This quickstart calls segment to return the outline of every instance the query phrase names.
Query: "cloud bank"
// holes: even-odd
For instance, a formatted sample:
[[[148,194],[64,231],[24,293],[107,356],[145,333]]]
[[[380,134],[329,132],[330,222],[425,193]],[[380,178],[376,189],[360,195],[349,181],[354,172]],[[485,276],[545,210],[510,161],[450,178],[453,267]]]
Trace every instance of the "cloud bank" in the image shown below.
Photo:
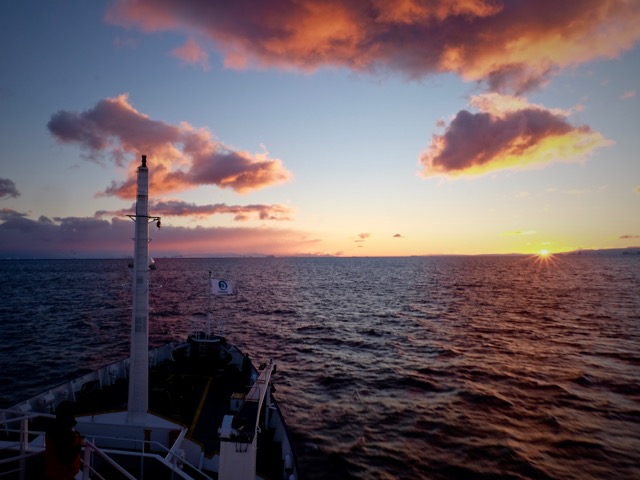
[[[27,214],[4,208],[0,212],[0,258],[76,258],[126,257],[132,254],[131,238],[133,225],[130,220],[115,218],[110,221],[98,218],[64,217],[49,218],[42,216],[36,220],[30,219]],[[299,231],[261,227],[255,228],[181,227],[163,226],[161,230],[152,232],[154,257],[187,254],[191,256],[234,255],[251,255],[268,254],[277,255],[306,254],[317,249],[318,241]]]
[[[548,164],[554,161],[578,161],[597,148],[613,143],[587,126],[572,126],[567,119],[569,112],[547,109],[542,106],[528,103],[524,98],[501,95],[493,93],[473,97],[471,103],[479,112],[460,111],[449,124],[440,123],[445,130],[443,134],[433,134],[430,145],[420,158],[423,176],[443,175],[452,176],[480,174],[495,170],[509,169]]]
[[[206,128],[196,129],[185,122],[177,126],[151,119],[131,106],[127,94],[116,97],[103,99],[92,108],[83,112],[59,111],[52,116],[47,126],[54,137],[64,143],[78,144],[85,151],[87,158],[98,161],[108,158],[123,166],[127,157],[147,154],[153,165],[150,183],[155,195],[179,192],[203,185],[214,185],[243,193],[288,181],[291,177],[290,172],[284,168],[281,160],[270,158],[266,151],[252,155],[247,152],[235,150],[214,139]],[[136,166],[131,164],[127,179],[123,182],[114,182],[102,193],[106,195],[129,199],[135,198]]]
[[[291,220],[292,209],[288,207],[280,205],[269,205],[255,204],[242,206],[238,205],[214,204],[206,205],[197,205],[178,200],[169,200],[165,201],[151,202],[149,206],[150,210],[154,216],[185,217],[191,217],[204,218],[212,215],[227,214],[233,215],[235,221],[246,221],[252,218],[256,218],[260,220],[273,220],[278,221]],[[102,217],[106,215],[126,216],[136,209],[133,205],[131,208],[114,211],[102,211],[96,212],[96,217]]]
[[[640,3],[632,1],[606,0],[587,0],[563,2],[552,0],[521,1],[469,0],[295,0],[212,2],[197,0],[116,0],[106,13],[106,20],[113,24],[141,29],[145,32],[174,31],[204,39],[224,55],[224,65],[231,68],[270,67],[311,71],[323,67],[344,67],[360,72],[394,71],[416,79],[431,74],[451,72],[468,81],[480,81],[493,91],[521,94],[544,84],[555,70],[601,58],[614,58],[640,39]],[[191,46],[184,49],[184,56],[190,58]]]

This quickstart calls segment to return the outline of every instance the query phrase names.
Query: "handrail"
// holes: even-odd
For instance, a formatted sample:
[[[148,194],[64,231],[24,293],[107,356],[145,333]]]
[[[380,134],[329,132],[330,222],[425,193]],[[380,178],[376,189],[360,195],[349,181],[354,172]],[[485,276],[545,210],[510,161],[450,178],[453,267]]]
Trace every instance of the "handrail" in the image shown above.
[[[107,449],[103,451],[114,453],[125,456],[138,456],[144,458],[150,458],[155,459],[171,471],[171,473],[187,480],[194,478],[188,475],[177,466],[173,464],[168,463],[164,458],[157,454],[151,453],[127,451],[120,451]],[[184,460],[184,465],[186,465],[193,469],[199,476],[206,480],[214,480],[209,476],[189,463]]]
[[[36,456],[43,455],[43,451],[32,451],[30,452],[3,459],[0,460],[0,465],[1,465],[25,459]],[[4,475],[7,472],[0,472],[0,477]]]
[[[90,471],[102,477],[91,465],[91,457],[90,459],[91,451],[95,453],[129,480],[136,480],[136,478],[130,474],[122,467],[110,457],[107,455],[95,445],[91,442],[85,439],[83,442],[85,447],[83,459],[84,463],[83,472],[83,479],[90,479],[89,472]]]
[[[41,435],[45,432],[37,431],[29,431],[27,419],[38,416],[47,417],[53,417],[52,415],[44,414],[25,414],[18,418],[11,418],[10,421],[19,421],[21,427],[19,430],[11,429],[6,429],[7,432],[11,432],[20,433],[20,438],[15,442],[9,442],[6,449],[10,449],[12,445],[21,449],[17,455],[0,460],[0,465],[19,461],[20,465],[18,469],[10,472],[0,472],[0,476],[13,473],[19,472],[23,473],[24,467],[23,460],[36,456],[42,455],[44,451],[41,447],[37,450],[28,451],[29,446],[27,441],[29,434]],[[102,477],[91,465],[91,452],[95,453],[129,480],[137,480],[133,476],[91,442],[85,439],[83,440],[84,452],[83,460],[84,462],[83,479],[89,479],[89,471],[94,473],[102,478]]]
[[[209,479],[211,478],[203,472],[197,467],[186,460],[178,457],[175,448],[169,449],[157,441],[151,441],[136,439],[124,439],[130,441],[142,443],[142,448],[140,451],[134,450],[119,450],[111,448],[106,448],[100,449],[94,445],[102,454],[106,455],[106,452],[126,456],[137,456],[145,458],[155,458],[173,473],[175,473],[184,478],[190,478],[185,476],[178,465],[170,460],[171,456],[180,460],[181,464],[189,467],[195,471],[204,478]],[[166,452],[166,456],[154,453],[149,453],[145,451],[145,445],[154,445],[162,451]],[[113,437],[92,435],[92,439],[113,440],[124,440],[120,437]],[[186,428],[181,436],[182,439],[186,434]]]
[[[180,444],[186,437],[187,429],[183,428],[180,434],[169,449],[161,442],[137,439],[125,439],[143,444],[140,451],[127,451],[107,448],[102,449],[86,438],[83,440],[84,450],[84,465],[82,479],[90,479],[90,473],[102,478],[101,474],[93,468],[90,454],[94,453],[115,469],[128,480],[137,480],[111,457],[106,452],[124,455],[139,456],[145,458],[154,458],[181,478],[189,478],[180,469],[178,464],[187,466],[196,471],[204,478],[211,478],[198,468],[179,456],[177,451]],[[5,425],[4,432],[18,433],[19,437],[12,441],[3,441],[4,446],[3,450],[16,450],[16,455],[0,460],[0,465],[16,462],[20,462],[17,470],[9,472],[0,472],[0,479],[8,474],[19,472],[23,474],[25,468],[24,461],[31,457],[44,454],[44,447],[40,445],[36,446],[29,444],[29,435],[43,436],[45,432],[29,429],[29,420],[37,417],[54,418],[54,415],[35,412],[28,412],[6,409],[0,409],[0,413],[5,412],[18,415],[10,418],[4,417],[1,423]],[[123,437],[115,437],[91,435],[91,439],[112,440],[123,440]],[[154,445],[162,454],[147,453],[145,445]],[[11,423],[19,423],[19,428],[6,428]]]
[[[178,448],[186,436],[188,432],[187,428],[183,428],[171,447],[168,451],[166,457],[165,455],[165,460],[170,461],[171,456],[175,458],[177,457],[176,451],[177,453]],[[160,446],[164,448],[161,444]]]

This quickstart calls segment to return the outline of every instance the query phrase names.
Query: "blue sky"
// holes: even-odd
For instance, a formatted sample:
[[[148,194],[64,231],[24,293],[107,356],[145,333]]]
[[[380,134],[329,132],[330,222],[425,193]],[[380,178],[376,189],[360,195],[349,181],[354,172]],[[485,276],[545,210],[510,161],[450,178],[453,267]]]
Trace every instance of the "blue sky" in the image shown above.
[[[639,121],[640,6],[612,1],[598,2],[599,19],[586,2],[581,9],[561,3],[550,19],[522,14],[512,6],[471,8],[464,2],[422,2],[370,3],[377,16],[362,13],[359,2],[243,2],[244,11],[220,4],[206,9],[201,2],[143,1],[24,1],[7,6],[0,22],[0,209],[0,256],[126,256],[131,234],[124,211],[133,205],[127,185],[142,153],[149,155],[153,201],[173,202],[157,206],[165,227],[154,235],[155,256],[179,254],[392,255],[558,252],[580,248],[615,248],[640,245],[640,141],[636,132]],[[471,32],[502,23],[511,36],[477,46],[467,29],[455,36],[457,21]],[[435,33],[452,36],[440,45],[429,44]],[[546,2],[519,2],[543,13]],[[407,25],[424,36],[420,43],[408,35]],[[199,147],[186,150],[183,141],[198,142]]]

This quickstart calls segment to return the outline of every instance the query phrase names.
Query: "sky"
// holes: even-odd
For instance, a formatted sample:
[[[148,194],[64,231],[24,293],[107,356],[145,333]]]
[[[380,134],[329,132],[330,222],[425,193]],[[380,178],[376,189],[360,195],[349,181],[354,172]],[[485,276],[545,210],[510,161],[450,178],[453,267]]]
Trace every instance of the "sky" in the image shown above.
[[[151,229],[151,256],[275,255],[280,256],[384,256],[561,252],[582,249],[623,248],[640,245],[640,2],[633,0],[395,0],[238,0],[233,2],[192,0],[25,0],[4,5],[0,24],[0,258],[97,258],[131,256],[136,172],[142,154],[147,155],[150,174],[150,214],[162,217],[162,229]]]

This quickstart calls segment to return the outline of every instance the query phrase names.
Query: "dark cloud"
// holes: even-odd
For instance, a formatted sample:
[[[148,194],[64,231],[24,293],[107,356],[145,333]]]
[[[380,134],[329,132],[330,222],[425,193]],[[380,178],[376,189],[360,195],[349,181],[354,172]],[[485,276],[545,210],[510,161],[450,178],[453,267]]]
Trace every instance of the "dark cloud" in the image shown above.
[[[28,214],[19,212],[16,211],[11,209],[4,208],[0,210],[0,220],[1,220],[5,222],[10,221],[15,221],[17,220],[28,216]]]
[[[582,158],[594,149],[612,143],[587,126],[574,126],[569,123],[566,112],[555,111],[528,103],[522,98],[490,94],[474,97],[471,104],[482,111],[476,113],[460,110],[441,135],[433,135],[430,146],[420,159],[424,176],[445,175],[478,174],[493,170],[543,164],[555,161],[574,161]]]
[[[254,218],[261,220],[273,220],[277,221],[286,220],[291,220],[290,214],[293,213],[291,209],[285,206],[279,205],[263,205],[257,204],[241,206],[237,205],[216,204],[204,205],[197,205],[177,200],[170,200],[166,201],[152,202],[149,208],[155,216],[194,217],[205,217],[213,215],[226,214],[234,215],[235,221],[245,221]],[[102,211],[96,212],[96,216],[115,215],[123,216],[130,213],[134,207],[129,209],[116,211]]]
[[[48,124],[49,131],[61,142],[79,144],[84,150],[88,158],[98,161],[110,159],[123,166],[127,158],[136,157],[140,154],[147,154],[153,167],[149,186],[156,195],[178,192],[204,185],[214,185],[243,193],[287,181],[292,176],[283,166],[281,160],[270,158],[267,152],[253,154],[235,150],[214,139],[207,129],[195,129],[186,123],[176,126],[154,120],[136,110],[129,104],[127,95],[100,100],[94,108],[80,113],[76,112],[60,111],[53,115]],[[135,198],[136,170],[132,164],[127,181],[113,182],[103,194],[125,198]]]
[[[640,238],[640,235],[623,235],[618,238],[620,239],[635,239]]]
[[[109,22],[146,31],[179,31],[189,38],[196,36],[212,43],[224,56],[225,65],[232,68],[261,67],[292,68],[312,70],[322,67],[346,67],[356,71],[399,71],[410,77],[420,77],[435,73],[452,72],[469,81],[482,81],[495,91],[518,93],[540,86],[555,69],[600,58],[611,58],[634,45],[640,37],[640,3],[631,1],[607,0],[589,0],[558,2],[554,0],[519,1],[469,0],[295,0],[212,2],[197,0],[117,0],[105,15]],[[200,48],[191,47],[180,58],[203,59]]]
[[[97,218],[80,218],[76,217],[54,218],[41,217],[37,220],[30,219],[26,214],[7,209],[0,210],[0,258],[33,258],[82,257],[87,258],[110,257],[129,257],[132,252],[131,238],[134,225],[130,220],[115,218],[110,221]],[[161,230],[153,231],[152,254],[157,257],[168,255],[205,255],[228,254],[250,255],[255,254],[289,255],[297,251],[303,254],[318,243],[318,239],[309,239],[305,233],[286,229],[257,228],[187,227],[163,226]]]
[[[0,178],[0,200],[11,197],[16,198],[21,195],[20,194],[16,187],[14,182],[12,180],[4,178]]]
[[[0,235],[3,240],[0,249],[0,255],[5,257],[26,256],[34,256],[45,257],[49,254],[57,255],[62,252],[72,253],[85,251],[89,245],[94,252],[108,252],[116,238],[122,239],[125,232],[114,236],[114,229],[109,222],[91,218],[60,218],[52,219],[42,216],[37,220],[29,219],[26,214],[13,211],[3,210],[0,220]],[[131,228],[129,225],[128,232],[130,237]]]

